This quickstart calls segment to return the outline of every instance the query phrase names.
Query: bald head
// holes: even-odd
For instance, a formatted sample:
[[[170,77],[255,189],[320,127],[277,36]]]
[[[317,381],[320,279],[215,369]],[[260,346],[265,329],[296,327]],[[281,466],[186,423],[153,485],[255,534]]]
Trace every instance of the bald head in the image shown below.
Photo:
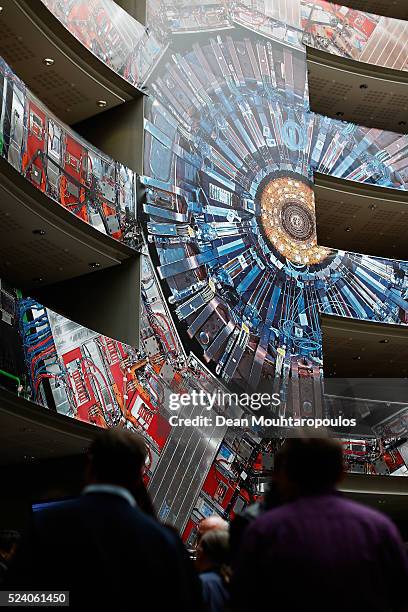
[[[200,521],[198,525],[198,533],[200,538],[206,533],[213,530],[222,530],[227,531],[229,526],[227,522],[218,515],[213,515]]]

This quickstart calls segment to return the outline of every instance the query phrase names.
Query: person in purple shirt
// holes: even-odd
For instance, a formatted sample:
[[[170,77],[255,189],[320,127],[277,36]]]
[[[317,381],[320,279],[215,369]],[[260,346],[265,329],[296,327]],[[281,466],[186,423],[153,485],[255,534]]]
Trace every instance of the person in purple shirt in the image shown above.
[[[387,517],[376,511],[346,498],[335,489],[343,475],[343,459],[341,443],[333,439],[301,437],[286,440],[280,452],[279,467],[275,480],[284,504],[263,514],[248,527],[244,536],[232,583],[232,608],[234,612],[309,610],[313,611],[372,612],[405,611],[408,598],[408,560],[406,551],[397,529]]]

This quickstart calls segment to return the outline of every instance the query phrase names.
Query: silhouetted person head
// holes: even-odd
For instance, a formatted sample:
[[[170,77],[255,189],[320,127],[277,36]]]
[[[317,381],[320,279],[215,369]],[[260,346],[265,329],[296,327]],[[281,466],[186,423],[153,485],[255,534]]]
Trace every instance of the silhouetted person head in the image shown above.
[[[10,562],[15,553],[17,547],[20,540],[20,535],[18,531],[12,530],[0,530],[0,560],[7,564]]]
[[[223,529],[213,529],[204,533],[200,540],[197,550],[196,568],[199,572],[212,571],[219,573],[226,580],[228,574],[227,570],[229,559],[229,535],[227,530]]]
[[[282,497],[286,499],[304,495],[317,495],[334,488],[341,480],[344,472],[342,447],[339,441],[328,437],[304,437],[288,438],[278,453],[279,458],[278,462],[279,468],[275,475],[275,480]]]
[[[145,465],[147,454],[147,448],[144,439],[140,434],[117,428],[102,430],[96,436],[90,446],[88,454],[88,460],[87,477],[88,483],[109,484],[123,487],[134,493],[139,490],[142,483],[143,469]]]

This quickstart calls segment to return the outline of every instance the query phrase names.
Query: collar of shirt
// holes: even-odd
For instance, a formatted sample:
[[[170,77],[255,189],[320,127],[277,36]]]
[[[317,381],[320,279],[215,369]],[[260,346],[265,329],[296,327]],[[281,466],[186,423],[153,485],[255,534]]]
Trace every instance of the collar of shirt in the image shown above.
[[[120,486],[108,484],[92,484],[87,486],[83,489],[82,494],[95,493],[106,493],[116,495],[121,497],[127,501],[132,507],[137,507],[136,501],[132,494],[125,488]]]

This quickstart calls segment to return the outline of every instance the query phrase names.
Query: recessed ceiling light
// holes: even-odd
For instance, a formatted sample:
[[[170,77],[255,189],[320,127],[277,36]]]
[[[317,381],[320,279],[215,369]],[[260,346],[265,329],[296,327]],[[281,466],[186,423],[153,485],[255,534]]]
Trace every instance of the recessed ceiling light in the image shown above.
[[[32,278],[32,281],[36,283],[40,283],[44,281],[44,278],[42,277],[36,277]]]
[[[348,226],[343,230],[347,232],[353,231],[352,230],[351,226]]]
[[[42,61],[44,65],[48,67],[53,65],[55,64],[55,60],[53,58],[47,57],[45,59],[44,57]]]
[[[369,207],[370,210],[375,210],[377,207],[377,205],[375,204],[370,204]]]
[[[47,233],[46,232],[44,229],[35,229],[33,231],[32,229],[32,233],[35,235],[38,235],[43,236]]]
[[[361,356],[356,356],[352,358],[354,359],[352,360],[361,360]]]
[[[98,107],[103,108],[107,106],[107,101],[102,99],[99,100],[98,99],[96,103]]]
[[[101,267],[101,264],[98,262],[90,262],[88,267],[95,268],[93,269]]]
[[[381,343],[388,344],[390,342],[389,339],[386,338],[379,341]]]

